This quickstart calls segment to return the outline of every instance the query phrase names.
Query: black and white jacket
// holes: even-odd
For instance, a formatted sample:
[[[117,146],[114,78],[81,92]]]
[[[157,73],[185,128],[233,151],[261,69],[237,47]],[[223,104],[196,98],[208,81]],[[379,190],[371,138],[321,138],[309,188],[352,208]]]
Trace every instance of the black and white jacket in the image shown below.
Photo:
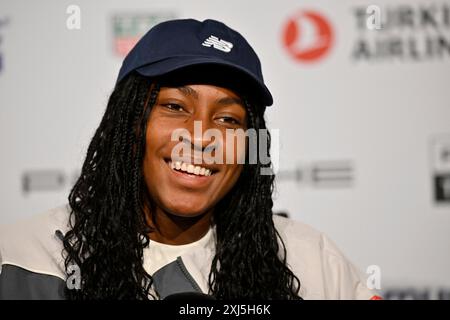
[[[0,299],[64,299],[64,291],[67,277],[65,272],[61,236],[68,230],[69,206],[65,205],[51,210],[11,226],[0,227]],[[274,222],[287,247],[287,263],[301,281],[300,295],[305,299],[371,299],[376,297],[376,292],[367,288],[365,279],[329,239],[325,235],[302,223],[274,215]],[[209,242],[193,251],[188,252],[164,266],[153,274],[155,290],[161,298],[180,292],[197,292],[208,293],[208,277],[215,250],[214,235]]]

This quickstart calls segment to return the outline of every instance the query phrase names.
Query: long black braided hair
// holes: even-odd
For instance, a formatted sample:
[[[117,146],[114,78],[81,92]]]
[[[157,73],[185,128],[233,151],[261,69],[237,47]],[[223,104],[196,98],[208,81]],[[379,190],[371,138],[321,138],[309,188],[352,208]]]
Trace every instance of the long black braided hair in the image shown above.
[[[133,73],[117,84],[109,99],[105,113],[88,149],[80,176],[71,191],[68,200],[71,208],[70,229],[64,236],[65,269],[68,274],[74,264],[78,266],[81,274],[81,290],[65,289],[67,299],[142,299],[155,298],[151,292],[153,280],[143,267],[143,249],[148,246],[150,229],[146,222],[144,207],[150,205],[142,172],[143,157],[145,150],[145,134],[148,117],[159,93],[159,86],[157,81]],[[275,228],[272,218],[272,195],[274,175],[260,175],[260,169],[265,166],[259,161],[255,164],[246,164],[235,186],[215,207],[213,220],[216,227],[217,245],[209,276],[210,293],[219,299],[247,298],[252,299],[299,299],[300,282],[286,264],[286,248]],[[265,129],[264,110],[245,99],[248,116],[248,128]],[[270,147],[270,134],[268,141]]]

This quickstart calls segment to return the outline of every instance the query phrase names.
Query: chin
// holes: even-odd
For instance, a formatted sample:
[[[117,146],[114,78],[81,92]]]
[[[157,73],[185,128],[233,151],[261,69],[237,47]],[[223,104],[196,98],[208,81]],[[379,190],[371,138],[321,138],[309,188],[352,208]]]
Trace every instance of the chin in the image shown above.
[[[189,202],[181,204],[173,204],[167,208],[167,212],[168,212],[173,215],[180,217],[196,217],[201,215],[208,211],[208,207],[204,205],[195,205],[195,203]]]

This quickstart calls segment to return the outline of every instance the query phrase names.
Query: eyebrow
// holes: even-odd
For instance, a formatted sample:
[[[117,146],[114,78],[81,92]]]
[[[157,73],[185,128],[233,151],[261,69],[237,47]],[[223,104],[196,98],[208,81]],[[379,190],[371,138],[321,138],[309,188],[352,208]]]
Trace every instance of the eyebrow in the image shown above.
[[[197,91],[196,91],[190,87],[186,86],[185,86],[176,87],[176,89],[180,91],[183,95],[188,96],[192,96],[196,99],[198,99],[198,95]]]
[[[225,105],[238,104],[242,106],[244,106],[244,102],[239,98],[231,97],[225,97],[220,99],[219,99],[215,102],[218,104]]]
[[[240,98],[234,97],[224,97],[217,100],[216,101],[217,104],[225,105],[238,104],[244,106],[244,102]],[[192,88],[188,86],[181,86],[175,88],[180,91],[183,95],[187,96],[191,96],[195,98],[196,99],[198,99],[198,92]]]

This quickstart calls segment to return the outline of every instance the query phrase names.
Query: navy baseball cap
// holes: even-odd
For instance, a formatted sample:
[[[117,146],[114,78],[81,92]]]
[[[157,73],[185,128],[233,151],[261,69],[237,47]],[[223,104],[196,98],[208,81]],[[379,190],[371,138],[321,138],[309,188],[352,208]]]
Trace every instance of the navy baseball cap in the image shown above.
[[[212,73],[217,71],[214,66],[232,71],[238,77],[230,80],[246,86],[252,93],[257,95],[257,99],[266,106],[273,105],[272,95],[264,83],[260,61],[254,50],[242,35],[219,21],[208,19],[201,22],[193,19],[178,19],[163,22],[158,24],[149,30],[137,43],[124,60],[118,76],[117,83],[134,71],[142,75],[150,77],[162,76],[175,71],[198,66],[208,67]]]

